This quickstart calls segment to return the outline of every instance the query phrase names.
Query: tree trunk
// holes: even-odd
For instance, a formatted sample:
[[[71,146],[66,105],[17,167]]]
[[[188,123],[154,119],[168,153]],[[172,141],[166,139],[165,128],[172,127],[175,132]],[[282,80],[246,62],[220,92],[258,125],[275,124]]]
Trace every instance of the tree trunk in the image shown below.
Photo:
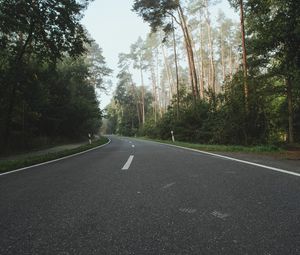
[[[169,61],[168,60],[163,44],[161,44],[161,47],[163,55],[164,61],[167,77],[169,83],[169,87],[172,92],[172,96],[173,95],[174,83],[174,81],[172,73],[170,69]]]
[[[190,71],[191,81],[194,99],[196,100],[199,96],[198,80],[197,75],[195,64],[194,55],[192,45],[191,38],[188,27],[187,26],[186,20],[184,16],[183,11],[180,5],[179,4],[178,11],[178,12],[180,20],[180,25],[182,29],[184,35],[186,47],[188,58],[189,67]]]
[[[157,96],[156,92],[157,88],[156,81],[155,71],[153,66],[151,63],[150,71],[151,71],[152,87],[153,93],[152,91],[154,101],[153,104],[153,112],[155,124],[157,121]]]
[[[156,83],[157,87],[156,88],[156,95],[157,105],[158,109],[157,109],[160,115],[158,116],[162,117],[162,114],[160,104],[160,98],[158,90],[160,87],[160,80],[159,63],[159,50],[157,46],[156,51],[156,79],[157,77]]]
[[[203,100],[204,98],[204,62],[203,45],[203,33],[201,21],[200,19],[200,96]]]
[[[198,83],[200,83],[198,87],[199,87],[197,92],[198,94],[197,96],[201,98],[202,98],[202,92],[204,92],[200,89],[202,88],[201,85],[201,60],[199,55],[197,54],[195,55],[196,63],[195,63],[197,67],[197,68],[195,69],[199,71],[199,75],[197,74]],[[195,43],[191,35],[191,39],[192,47],[193,52],[197,50],[196,49]]]
[[[214,94],[216,93],[215,80],[215,73],[214,56],[213,43],[211,31],[210,18],[209,20],[208,5],[206,8],[207,15],[206,19],[208,34],[208,40],[210,56],[210,83],[212,90]]]
[[[142,90],[142,103],[141,101],[142,105],[142,123],[144,126],[145,122],[145,92],[144,83],[143,72],[141,68],[140,71],[141,76]]]
[[[292,90],[292,86],[291,79],[289,76],[286,80],[287,95],[288,107],[288,141],[290,144],[294,143],[294,139],[293,120],[293,105]]]
[[[179,107],[180,109],[179,100],[179,82],[178,65],[177,52],[177,48],[175,32],[174,23],[174,19],[172,19],[173,31],[173,40],[174,56],[175,67],[176,79],[176,86],[177,102],[177,119],[179,119]]]
[[[131,76],[131,81],[132,91],[135,98],[136,103],[137,117],[138,115],[139,128],[141,124],[141,116],[139,104],[139,97],[136,92],[133,80],[132,81],[132,77]]]
[[[221,60],[222,69],[223,81],[224,82],[226,78],[226,69],[225,60],[224,45],[223,34],[223,30],[221,26],[220,40]]]
[[[247,54],[245,38],[245,34],[244,19],[244,13],[243,4],[243,0],[240,0],[240,20],[241,26],[242,40],[243,58],[243,66],[244,84],[245,107],[247,113],[249,109],[248,99],[249,93],[248,83],[247,81],[248,77],[247,59]]]
[[[232,47],[230,47],[229,56],[229,68],[230,80],[232,80],[233,76],[233,64],[232,51]]]

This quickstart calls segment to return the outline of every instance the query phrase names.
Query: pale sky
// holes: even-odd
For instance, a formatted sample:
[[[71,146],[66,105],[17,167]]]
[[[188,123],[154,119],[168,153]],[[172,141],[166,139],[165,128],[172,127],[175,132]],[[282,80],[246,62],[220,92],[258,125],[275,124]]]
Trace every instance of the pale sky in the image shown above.
[[[94,0],[89,6],[82,21],[82,23],[87,29],[93,38],[103,50],[103,54],[109,67],[114,70],[112,80],[115,84],[116,80],[115,77],[118,71],[117,66],[119,53],[127,53],[130,49],[130,45],[134,43],[139,37],[145,38],[150,30],[147,24],[143,22],[143,20],[131,11],[134,0]],[[222,9],[229,17],[237,17],[235,13],[228,7],[227,1],[223,0],[221,4],[214,8],[216,12],[212,12],[212,16],[218,12],[218,9]],[[107,96],[103,94],[101,96],[101,110],[110,102],[111,95]]]

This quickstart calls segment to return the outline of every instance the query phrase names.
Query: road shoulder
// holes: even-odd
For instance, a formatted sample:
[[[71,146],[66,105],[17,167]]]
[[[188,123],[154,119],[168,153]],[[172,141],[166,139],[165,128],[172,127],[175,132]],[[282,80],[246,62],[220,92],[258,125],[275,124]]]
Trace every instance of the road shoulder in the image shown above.
[[[21,156],[14,159],[6,159],[0,160],[0,175],[2,175],[13,172],[21,171],[29,168],[51,163],[60,160],[68,158],[85,153],[92,150],[99,148],[109,143],[110,143],[110,139],[105,137],[101,137],[101,138],[95,141],[91,144],[87,144],[79,146],[74,146],[76,147],[65,145],[67,146],[60,146],[55,149],[54,148],[50,150],[41,151],[37,154],[29,156]]]
[[[289,151],[267,152],[241,152],[237,151],[233,152],[215,151],[205,150],[205,149],[186,146],[182,143],[174,144],[168,141],[164,142],[165,141],[157,141],[149,139],[139,138],[134,138],[143,141],[148,141],[163,144],[174,147],[186,149],[194,151],[197,151],[209,154],[213,154],[231,158],[256,164],[260,164],[266,166],[288,171],[300,174],[300,151]]]
[[[260,153],[262,154],[257,153],[227,152],[219,152],[215,153],[217,154],[242,160],[253,162],[258,164],[262,164],[291,171],[295,172],[300,173],[300,158],[298,158],[295,153],[292,157],[288,153],[284,152],[280,153]]]

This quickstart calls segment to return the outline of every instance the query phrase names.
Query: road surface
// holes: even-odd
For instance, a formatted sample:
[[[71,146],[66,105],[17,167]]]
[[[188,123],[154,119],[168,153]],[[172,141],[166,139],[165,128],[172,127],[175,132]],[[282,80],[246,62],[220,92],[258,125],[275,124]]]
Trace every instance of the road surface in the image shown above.
[[[17,254],[63,254],[138,254],[260,254],[265,255],[282,254],[300,254],[300,177],[230,160],[146,141],[113,137],[109,145],[75,157],[18,172],[0,176],[0,255]]]

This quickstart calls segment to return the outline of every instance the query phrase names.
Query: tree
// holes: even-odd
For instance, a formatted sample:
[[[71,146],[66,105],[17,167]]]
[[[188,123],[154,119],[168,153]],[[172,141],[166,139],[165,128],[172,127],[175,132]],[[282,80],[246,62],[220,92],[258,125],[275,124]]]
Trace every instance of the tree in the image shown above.
[[[154,101],[153,102],[153,110],[154,120],[155,124],[157,122],[158,104],[158,97],[157,93],[158,89],[158,82],[156,70],[156,61],[158,57],[158,49],[160,45],[160,43],[158,37],[156,33],[150,33],[147,37],[145,43],[145,50],[144,59],[148,68],[150,72],[150,78],[152,85],[152,96]]]
[[[147,67],[145,63],[144,57],[145,51],[145,46],[144,42],[140,36],[136,42],[137,43],[132,44],[131,47],[130,56],[133,61],[133,67],[139,70],[140,72],[141,81],[142,91],[141,100],[142,98],[142,124],[146,123],[145,122],[145,92],[144,75],[144,71]]]
[[[106,78],[112,73],[111,69],[107,67],[104,56],[103,55],[103,51],[96,42],[91,39],[90,38],[91,44],[87,46],[87,51],[86,64],[88,65],[89,77],[90,84],[96,88],[101,90],[105,92],[107,91],[107,82]]]
[[[135,0],[133,8],[145,21],[149,23],[151,28],[154,33],[158,28],[162,28],[166,32],[172,31],[173,27],[172,20],[173,22],[173,18],[181,28],[183,33],[187,53],[189,68],[192,91],[195,101],[199,96],[198,78],[197,76],[191,37],[190,32],[188,28],[186,17],[184,14],[184,12],[179,0],[166,1],[162,0]]]
[[[241,37],[242,41],[243,57],[243,65],[244,85],[244,91],[245,103],[246,113],[249,109],[249,104],[248,99],[249,95],[248,78],[248,70],[247,55],[246,40],[244,20],[244,0],[229,0],[229,1],[233,7],[234,6],[237,10],[239,7],[240,15]]]
[[[146,91],[141,87],[137,88],[132,83],[131,74],[121,70],[121,71],[118,75],[118,79],[119,79],[117,87],[114,93],[114,97],[108,107],[108,110],[110,121],[113,127],[112,130],[118,133],[118,134],[130,136],[135,135],[142,126],[139,127],[138,114],[135,110],[136,104],[135,100],[136,98],[133,92],[135,92],[138,94],[145,94],[144,104],[145,108],[145,114],[149,114],[151,111],[150,105],[152,101],[151,94]],[[134,86],[136,90],[131,90],[132,86]]]
[[[132,94],[134,95],[134,98],[136,106],[136,111],[137,113],[139,126],[141,126],[142,122],[142,111],[140,103],[141,101],[136,89],[132,76],[132,73],[130,73],[130,63],[132,59],[131,55],[129,54],[120,53],[119,55],[119,59],[118,66],[120,70],[120,74],[121,73],[127,74],[129,81],[129,82],[131,85]]]
[[[298,87],[300,68],[300,36],[299,31],[300,23],[299,19],[300,7],[297,1],[290,0],[284,1],[277,0],[267,1],[248,0],[246,4],[247,20],[247,31],[251,40],[249,42],[252,55],[256,57],[255,63],[262,70],[267,70],[274,77],[278,78],[285,88],[285,94],[287,99],[288,125],[288,142],[294,143],[294,111],[295,105],[299,105],[299,102],[294,102],[293,98]]]
[[[41,61],[50,60],[54,66],[58,59],[61,59],[66,54],[73,56],[77,56],[81,54],[85,51],[84,45],[88,40],[80,23],[82,12],[87,6],[89,0],[81,1],[75,1],[71,0],[61,1],[54,1],[50,0],[40,1],[33,0],[25,1],[11,0],[13,1],[0,0],[0,45],[2,50],[6,52],[9,60],[7,63],[9,74],[3,86],[7,86],[7,100],[4,105],[6,114],[4,128],[2,132],[3,136],[8,141],[10,134],[11,124],[15,103],[16,93],[22,88],[22,66],[25,66],[28,61],[33,55],[38,57]]]

